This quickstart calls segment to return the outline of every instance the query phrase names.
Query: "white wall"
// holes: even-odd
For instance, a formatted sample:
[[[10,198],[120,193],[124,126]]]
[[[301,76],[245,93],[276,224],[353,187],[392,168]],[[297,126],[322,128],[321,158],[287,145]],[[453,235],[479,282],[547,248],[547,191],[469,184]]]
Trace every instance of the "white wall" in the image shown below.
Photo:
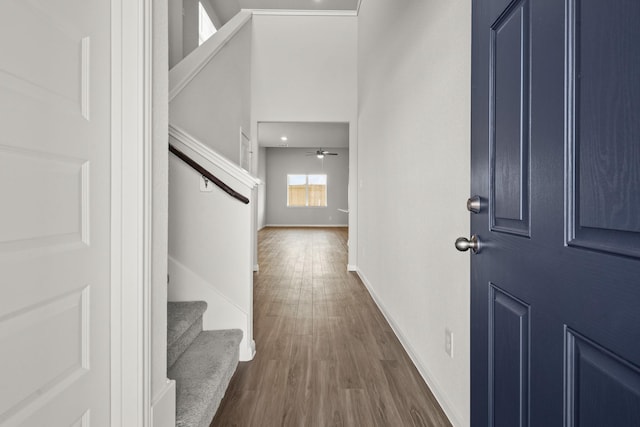
[[[195,49],[198,47],[199,39],[199,0],[183,0],[183,56],[185,57]]]
[[[215,29],[220,29],[231,17],[225,21],[223,21],[217,12],[217,5],[215,0],[200,0],[209,17],[214,25]],[[240,11],[239,7],[236,11],[236,13]]]
[[[244,335],[240,347],[240,360],[248,360],[252,357],[253,339],[252,333],[253,311],[253,284],[252,265],[253,261],[252,224],[253,201],[248,205],[241,203],[214,186],[211,192],[200,192],[200,175],[172,154],[169,159],[169,297],[170,301],[204,300],[209,304],[204,316],[204,329],[222,329],[235,328],[243,330]],[[251,190],[204,158],[195,153],[178,146],[184,152],[235,190],[247,197],[251,197]],[[176,144],[176,140],[172,138],[171,142]]]
[[[250,76],[251,60],[251,25],[247,24],[231,39],[170,103],[170,123],[184,130],[219,153],[237,164],[239,160],[239,128],[250,129],[251,84]],[[221,37],[222,33],[216,33],[201,48],[210,43],[216,43],[215,38]]]
[[[184,57],[183,52],[183,17],[182,13],[183,5],[183,0],[168,0],[168,38],[169,68],[171,68],[179,62]]]
[[[359,14],[358,80],[359,104],[359,204],[358,265],[359,271],[455,426],[469,426],[469,254],[458,253],[453,246],[454,239],[469,234],[469,213],[464,209],[469,187],[470,131],[470,0],[398,2],[394,0],[363,0]],[[445,327],[454,332],[454,358],[449,358],[444,350]]]
[[[276,121],[344,122],[356,117],[356,91],[357,87],[356,70],[357,62],[355,54],[357,34],[356,17],[344,16],[289,16],[253,15],[253,45],[252,78],[253,90],[252,119],[259,121]]]
[[[199,37],[198,18],[198,0],[168,0],[168,17],[169,43],[168,47],[169,55],[169,68],[173,67],[198,46]]]
[[[355,54],[357,47],[357,16],[255,15],[253,19],[252,86],[252,135],[257,136],[257,123],[262,121],[283,122],[293,121],[324,122],[350,122],[350,182],[355,184],[357,175],[357,58]],[[353,216],[349,220],[350,233],[349,260],[355,265],[357,226],[356,219],[357,209],[357,192],[350,191],[349,208]]]
[[[334,226],[339,225],[346,226],[348,222],[348,214],[336,210],[340,208],[346,209],[348,202],[348,179],[349,157],[348,149],[331,149],[332,152],[336,152],[339,156],[328,156],[322,161],[314,156],[305,156],[309,149],[301,148],[266,148],[267,183],[266,202],[266,220],[268,225],[321,225]],[[287,207],[287,174],[327,174],[327,208],[294,208]]]

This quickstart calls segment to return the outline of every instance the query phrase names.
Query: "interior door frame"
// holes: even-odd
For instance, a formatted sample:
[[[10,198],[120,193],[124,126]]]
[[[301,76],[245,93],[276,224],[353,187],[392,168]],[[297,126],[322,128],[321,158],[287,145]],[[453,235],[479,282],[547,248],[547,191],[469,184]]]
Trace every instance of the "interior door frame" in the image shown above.
[[[239,128],[239,161],[238,163],[240,167],[255,177],[257,174],[253,168],[253,155],[252,142],[250,137],[246,134],[241,125]],[[249,158],[248,163],[248,169],[244,168],[243,164],[247,161],[246,160],[243,148],[245,138],[248,142],[248,154]]]
[[[152,146],[151,116],[152,96],[152,0],[111,0],[111,238],[111,426],[133,425],[147,427],[151,424],[151,234],[152,180],[151,176]]]

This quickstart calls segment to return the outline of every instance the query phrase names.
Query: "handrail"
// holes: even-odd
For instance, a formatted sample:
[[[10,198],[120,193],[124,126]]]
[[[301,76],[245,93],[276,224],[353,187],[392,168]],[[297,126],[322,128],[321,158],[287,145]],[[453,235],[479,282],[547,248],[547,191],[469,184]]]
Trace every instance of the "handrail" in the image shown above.
[[[234,190],[194,160],[171,144],[169,144],[169,151],[191,167],[231,196],[245,204],[249,204],[250,200],[248,198]]]
[[[173,143],[176,147],[182,150],[186,153],[193,153],[196,157],[193,158],[201,159],[207,165],[207,169],[221,177],[225,177],[227,173],[231,179],[232,178],[249,189],[253,189],[262,182],[259,179],[253,176],[247,171],[243,169],[236,163],[226,158],[218,153],[209,146],[196,139],[182,129],[169,123],[169,143]],[[209,163],[213,165],[214,169],[210,168]]]

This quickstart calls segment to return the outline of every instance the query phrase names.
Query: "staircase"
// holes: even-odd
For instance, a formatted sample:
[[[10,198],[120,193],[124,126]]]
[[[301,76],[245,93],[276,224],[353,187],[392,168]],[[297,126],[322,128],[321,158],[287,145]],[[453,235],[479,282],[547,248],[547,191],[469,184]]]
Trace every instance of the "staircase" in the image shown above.
[[[207,308],[207,303],[203,301],[191,302],[168,302],[168,330],[167,337],[168,353],[167,357],[168,377],[176,381],[176,427],[208,427],[212,420],[223,397],[230,380],[237,366],[239,358],[239,345],[242,339],[242,331],[236,329],[211,331],[203,331],[203,314]]]

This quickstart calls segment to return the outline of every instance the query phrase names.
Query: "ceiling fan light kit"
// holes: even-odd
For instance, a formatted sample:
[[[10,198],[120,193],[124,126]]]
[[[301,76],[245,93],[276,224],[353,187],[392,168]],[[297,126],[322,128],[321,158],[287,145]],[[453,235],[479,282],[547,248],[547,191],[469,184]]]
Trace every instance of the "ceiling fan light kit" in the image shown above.
[[[322,159],[326,156],[328,155],[332,156],[336,156],[339,154],[337,153],[330,152],[321,148],[313,152],[307,152],[306,155],[308,156],[315,155],[318,159]]]

